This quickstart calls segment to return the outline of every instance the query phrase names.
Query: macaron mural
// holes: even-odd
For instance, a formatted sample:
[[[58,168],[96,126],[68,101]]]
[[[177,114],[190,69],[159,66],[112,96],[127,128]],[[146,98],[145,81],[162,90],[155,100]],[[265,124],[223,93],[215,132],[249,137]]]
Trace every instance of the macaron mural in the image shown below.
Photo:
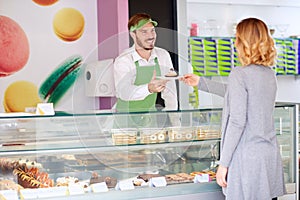
[[[37,103],[41,103],[43,101],[39,98],[37,90],[38,92],[38,90],[37,86],[33,83],[29,81],[20,81],[22,80],[11,83],[7,88],[6,88],[3,101],[4,108],[6,112],[24,112],[26,108],[35,107],[36,107]]]
[[[53,103],[55,105],[54,106],[58,104],[60,100],[69,88],[73,85],[77,78],[79,74],[81,67],[82,63],[82,59],[81,56],[73,56],[68,58],[59,65],[57,67],[44,81],[41,85],[39,89],[39,95],[44,101],[45,102]]]
[[[97,0],[31,0],[9,0],[0,0],[0,79],[0,103],[0,112],[24,112],[27,107],[31,107],[40,102],[49,102],[54,103],[56,110],[65,110],[72,111],[72,98],[85,98],[84,91],[80,88],[76,89],[72,88],[78,79],[84,58],[88,57],[92,62],[98,59],[98,52],[94,50],[97,45]],[[86,104],[82,106],[90,105],[94,106],[93,100],[87,99]],[[76,93],[69,96],[65,93],[76,91]],[[19,96],[11,95],[19,93]],[[85,85],[83,83],[75,85]]]
[[[54,17],[53,22],[53,28],[56,35],[61,39],[65,41],[74,41],[78,39],[82,36],[84,29],[84,18],[80,11],[76,9],[72,8],[63,8],[57,12]]]
[[[14,73],[20,70],[24,67],[28,60],[30,51],[29,48],[29,42],[25,32],[22,28],[17,22],[10,18],[6,16],[0,15],[0,50],[1,48],[0,55],[0,77],[12,75]]]
[[[31,0],[34,2],[39,5],[44,6],[49,6],[57,2],[59,0]]]

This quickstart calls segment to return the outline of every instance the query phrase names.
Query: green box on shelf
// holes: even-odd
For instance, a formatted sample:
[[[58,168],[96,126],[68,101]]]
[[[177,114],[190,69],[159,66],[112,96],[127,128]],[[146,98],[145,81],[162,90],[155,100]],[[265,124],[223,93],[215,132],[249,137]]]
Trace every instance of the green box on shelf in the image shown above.
[[[189,38],[189,44],[191,44],[202,45],[203,44],[203,40],[199,38]]]
[[[223,37],[189,37],[189,60],[192,64],[196,66],[199,71],[200,67],[202,69],[198,72],[202,74],[205,73],[206,76],[211,76],[216,75],[227,76],[230,72],[232,68],[238,66],[242,66],[240,64],[235,46],[235,38]],[[277,65],[272,68],[278,75],[293,74],[299,74],[298,70],[300,62],[300,56],[299,39],[290,39],[274,38],[277,52]]]

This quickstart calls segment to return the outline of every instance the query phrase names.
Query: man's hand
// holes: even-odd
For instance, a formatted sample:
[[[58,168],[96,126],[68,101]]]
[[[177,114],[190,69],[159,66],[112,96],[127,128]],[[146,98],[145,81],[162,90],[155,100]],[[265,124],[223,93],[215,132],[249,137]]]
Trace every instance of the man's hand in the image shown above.
[[[167,84],[168,80],[157,80],[156,77],[156,72],[154,69],[153,75],[151,80],[148,84],[148,89],[150,93],[156,93],[160,92],[164,90],[166,86],[166,82]]]

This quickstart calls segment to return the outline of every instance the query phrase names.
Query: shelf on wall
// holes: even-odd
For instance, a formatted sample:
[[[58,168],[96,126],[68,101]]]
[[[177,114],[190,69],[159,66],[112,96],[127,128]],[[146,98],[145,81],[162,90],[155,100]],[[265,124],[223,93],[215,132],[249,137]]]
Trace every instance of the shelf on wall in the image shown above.
[[[237,66],[240,66],[237,56],[237,53],[234,46],[235,38],[233,37],[190,37],[188,43],[188,54],[189,62],[192,64],[194,73],[201,76],[226,76],[230,74],[231,69]],[[299,57],[299,50],[300,48],[299,39],[285,38],[274,38],[276,45],[278,57],[277,55],[276,67],[275,65],[274,69],[277,75],[299,75],[299,69],[298,69],[300,61]]]

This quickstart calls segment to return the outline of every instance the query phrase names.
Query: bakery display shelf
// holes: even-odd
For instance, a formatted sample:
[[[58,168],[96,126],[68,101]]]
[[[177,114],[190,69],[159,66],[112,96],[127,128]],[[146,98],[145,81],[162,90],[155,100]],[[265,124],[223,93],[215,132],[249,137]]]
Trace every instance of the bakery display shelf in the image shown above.
[[[39,136],[35,136],[37,137],[31,139],[29,138],[20,139],[16,138],[12,138],[7,140],[4,140],[0,141],[0,143],[2,147],[9,146],[27,146],[28,148],[31,146],[33,147],[39,145],[37,146],[48,145],[54,145],[58,143],[59,140],[61,144],[62,143],[65,143],[65,145],[70,144],[70,145],[79,144],[83,141],[87,141],[86,142],[90,140],[96,139],[99,141],[103,140],[106,138],[94,137],[89,137],[69,136],[65,136],[61,135],[63,136],[45,138],[40,138]],[[61,137],[65,138],[66,141],[61,141]]]
[[[215,182],[210,182],[206,183],[187,183],[171,185],[168,185],[164,187],[136,187],[132,190],[126,190],[120,191],[113,188],[108,191],[109,192],[93,193],[91,192],[80,195],[73,195],[62,197],[57,197],[54,199],[63,200],[67,199],[70,200],[95,199],[116,199],[120,200],[137,199],[168,199],[185,200],[189,198],[197,198],[201,197],[212,200],[217,200],[224,199],[221,189]],[[52,199],[54,198],[43,198],[45,200]]]
[[[94,171],[102,177],[109,177],[118,181],[124,181],[128,180],[132,181],[138,178],[142,173],[142,176],[145,172],[143,170],[146,168],[124,169],[126,168],[120,169],[110,166],[110,168],[99,170],[88,171],[84,170],[76,171],[71,171],[63,173],[49,173],[49,177],[55,181],[55,185],[60,183],[56,182],[59,178],[62,179],[69,179],[73,180],[77,179],[79,182],[75,184],[85,188],[84,189],[85,194],[84,198],[90,198],[100,197],[105,199],[107,193],[113,193],[108,195],[111,197],[109,199],[117,197],[119,200],[119,192],[123,193],[128,191],[117,191],[114,187],[109,187],[109,191],[104,193],[93,193],[92,186],[90,184],[90,180]],[[204,190],[203,193],[207,193],[207,185],[212,188],[216,188],[216,182],[200,183],[195,183],[190,180],[184,180],[180,182],[172,181],[172,180],[167,182],[166,191],[162,193],[153,195],[152,190],[157,191],[157,188],[153,187],[150,187],[149,182],[147,183],[146,187],[139,186],[135,186],[135,188],[129,192],[126,198],[130,199],[137,196],[132,193],[138,192],[144,188],[147,188],[147,192],[151,194],[150,198],[160,198],[164,196],[173,196],[174,192],[172,188],[177,185],[182,185],[182,187],[195,188],[198,188],[191,193],[181,192],[174,195],[183,195],[198,194],[202,193],[202,189]],[[166,176],[174,173],[174,171],[169,171],[161,169],[160,170],[149,172],[149,171],[145,173],[148,175],[155,174],[158,176]],[[83,196],[79,195],[74,196],[64,196],[56,197],[56,199],[75,199],[78,197]],[[217,190],[213,190],[214,193],[221,191],[217,186]],[[18,183],[18,179],[14,175],[14,181]],[[11,175],[7,177],[11,180]],[[168,194],[171,190],[172,193]],[[41,172],[44,169],[40,169]]]
[[[76,177],[81,182],[88,183],[95,172],[102,177],[109,176],[120,181],[137,179],[138,176],[145,174],[157,174],[167,177],[167,186],[163,187],[136,186],[131,190],[120,191],[110,187],[108,192],[95,193],[90,186],[83,195],[73,195],[56,197],[55,199],[135,199],[139,198],[150,199],[211,199],[217,200],[224,199],[221,189],[214,181],[206,183],[194,183],[189,180],[180,180],[170,178],[177,174],[184,174],[191,175],[195,172],[205,171],[215,173],[219,161],[220,138],[221,109],[203,109],[198,110],[182,111],[174,112],[181,115],[181,126],[174,126],[160,121],[157,127],[127,127],[116,129],[112,124],[115,114],[108,113],[91,115],[87,114],[70,115],[66,114],[50,117],[32,117],[6,118],[0,119],[0,160],[3,158],[12,161],[20,159],[29,159],[28,164],[32,167],[31,161],[36,162],[34,166],[39,166],[40,171],[48,173],[50,178],[55,179],[62,177]],[[294,105],[289,105],[276,106],[275,117],[275,122],[278,140],[280,145],[284,166],[285,180],[286,184],[295,185],[294,166],[295,159],[293,154],[294,146]],[[165,119],[171,112],[160,112],[146,113],[159,119]],[[13,179],[12,175],[0,170],[1,178]],[[130,116],[128,112],[115,115]]]
[[[114,145],[109,142],[109,139],[103,139],[102,141],[96,138],[83,138],[69,141],[67,137],[66,140],[60,141],[50,141],[40,142],[40,141],[29,143],[16,143],[9,146],[2,146],[0,149],[0,156],[1,152],[7,155],[11,155],[20,154],[20,151],[25,151],[21,154],[30,154],[35,153],[38,151],[41,153],[46,153],[47,151],[52,152],[73,152],[74,150],[78,152],[83,151],[83,153],[86,149],[88,147],[91,152],[96,150],[105,151],[113,151],[117,149],[120,150],[129,150],[127,149],[133,150],[148,149],[163,148],[167,148],[187,146],[195,146],[205,143],[214,143],[220,140],[220,138],[216,138],[203,140],[188,141],[168,142],[163,143],[141,144],[119,145]]]

